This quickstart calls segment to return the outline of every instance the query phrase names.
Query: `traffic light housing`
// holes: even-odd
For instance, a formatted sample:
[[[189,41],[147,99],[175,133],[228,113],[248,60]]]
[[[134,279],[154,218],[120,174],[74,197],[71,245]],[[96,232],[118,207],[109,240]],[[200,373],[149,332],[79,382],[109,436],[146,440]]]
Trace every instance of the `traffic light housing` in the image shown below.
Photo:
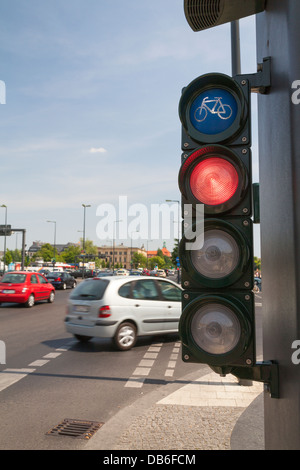
[[[184,0],[184,10],[186,18],[193,31],[201,31],[213,27],[261,12],[265,9],[266,0]]]
[[[255,325],[253,283],[253,239],[252,208],[251,131],[251,90],[249,80],[242,76],[231,77],[216,73],[200,76],[183,89],[179,107],[179,114],[182,125],[182,161],[178,180],[182,198],[183,235],[179,248],[180,263],[182,267],[183,306],[179,329],[182,341],[182,356],[184,361],[204,363],[225,374],[237,367],[251,367],[256,363],[255,340]]]

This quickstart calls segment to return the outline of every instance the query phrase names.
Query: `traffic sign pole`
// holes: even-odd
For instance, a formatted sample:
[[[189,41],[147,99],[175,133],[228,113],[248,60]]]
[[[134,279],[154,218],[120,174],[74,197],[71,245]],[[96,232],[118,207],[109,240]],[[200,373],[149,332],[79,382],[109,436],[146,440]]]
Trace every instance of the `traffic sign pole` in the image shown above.
[[[272,86],[267,95],[259,95],[258,102],[260,197],[261,243],[263,290],[263,339],[264,357],[276,358],[279,364],[281,400],[271,400],[267,394],[264,399],[265,427],[265,449],[300,450],[300,366],[299,362],[300,318],[300,210],[300,194],[299,190],[300,172],[300,135],[300,31],[299,27],[300,5],[299,0],[269,0],[266,5],[266,11],[257,17],[257,56],[259,61],[267,55],[271,56],[272,74]]]

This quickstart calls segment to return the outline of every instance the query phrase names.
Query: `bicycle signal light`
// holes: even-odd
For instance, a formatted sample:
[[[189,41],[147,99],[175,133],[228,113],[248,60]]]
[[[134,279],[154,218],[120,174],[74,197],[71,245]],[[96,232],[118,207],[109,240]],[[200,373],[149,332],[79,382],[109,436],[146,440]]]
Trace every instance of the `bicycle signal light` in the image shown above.
[[[181,99],[179,105],[179,114],[183,128],[190,138],[199,143],[223,143],[234,140],[241,134],[242,141],[237,141],[236,144],[247,143],[250,137],[250,132],[245,125],[247,122],[248,107],[244,87],[227,75],[221,74],[207,74],[196,79],[183,90]]]

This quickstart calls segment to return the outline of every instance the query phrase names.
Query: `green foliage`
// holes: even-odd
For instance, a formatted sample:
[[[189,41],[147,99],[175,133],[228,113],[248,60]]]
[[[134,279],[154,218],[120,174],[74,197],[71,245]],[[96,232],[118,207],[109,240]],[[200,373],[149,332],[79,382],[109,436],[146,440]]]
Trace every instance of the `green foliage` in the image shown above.
[[[148,261],[150,269],[154,269],[155,266],[157,266],[159,270],[160,269],[164,268],[165,264],[165,260],[162,258],[158,256],[157,256],[150,258]]]
[[[147,259],[143,254],[135,252],[132,257],[132,267],[135,268],[142,267],[146,267],[147,265]]]
[[[255,270],[259,270],[260,272],[261,268],[261,259],[257,257],[254,256],[254,268]]]

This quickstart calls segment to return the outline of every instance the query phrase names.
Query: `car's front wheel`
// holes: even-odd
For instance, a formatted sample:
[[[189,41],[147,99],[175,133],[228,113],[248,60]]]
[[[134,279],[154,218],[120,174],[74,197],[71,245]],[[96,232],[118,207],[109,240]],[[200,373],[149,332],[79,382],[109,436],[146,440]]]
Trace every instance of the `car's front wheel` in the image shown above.
[[[135,325],[129,322],[125,322],[120,325],[119,326],[116,332],[114,337],[114,341],[115,345],[118,349],[123,351],[131,349],[135,344],[137,339],[137,331]]]

